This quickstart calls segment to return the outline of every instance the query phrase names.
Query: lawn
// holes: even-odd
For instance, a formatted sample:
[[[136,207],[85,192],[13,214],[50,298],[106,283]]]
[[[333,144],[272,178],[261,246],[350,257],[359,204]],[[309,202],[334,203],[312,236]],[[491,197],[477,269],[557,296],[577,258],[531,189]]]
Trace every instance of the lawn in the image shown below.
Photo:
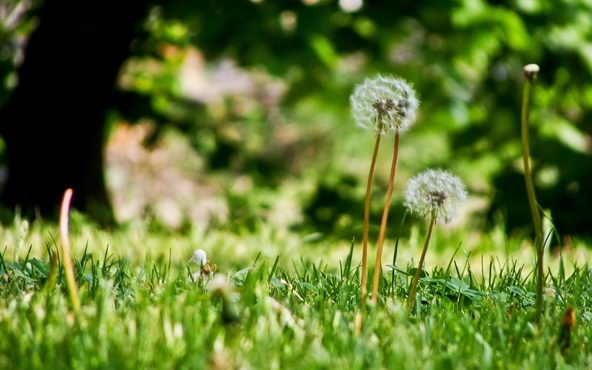
[[[0,263],[0,368],[13,369],[109,368],[114,369],[162,368],[262,369],[343,368],[465,369],[588,368],[592,365],[589,321],[592,317],[592,299],[589,245],[576,241],[560,255],[548,257],[543,318],[538,326],[534,321],[534,253],[524,239],[507,238],[500,227],[486,233],[471,235],[460,229],[436,229],[426,263],[427,274],[419,284],[417,305],[410,314],[404,305],[411,278],[410,273],[421,248],[423,228],[414,226],[409,236],[400,239],[396,268],[392,268],[393,240],[387,240],[378,303],[367,305],[360,333],[356,333],[355,318],[359,311],[360,243],[288,232],[280,233],[263,224],[250,231],[209,230],[179,234],[153,231],[141,222],[113,231],[102,231],[75,215],[70,230],[76,277],[82,308],[78,316],[69,301],[61,262],[53,287],[46,284],[50,264],[48,251],[56,249],[59,231],[56,225],[15,220],[14,225],[2,229],[2,251]],[[195,249],[205,250],[213,273],[199,275],[200,266],[190,260]]]

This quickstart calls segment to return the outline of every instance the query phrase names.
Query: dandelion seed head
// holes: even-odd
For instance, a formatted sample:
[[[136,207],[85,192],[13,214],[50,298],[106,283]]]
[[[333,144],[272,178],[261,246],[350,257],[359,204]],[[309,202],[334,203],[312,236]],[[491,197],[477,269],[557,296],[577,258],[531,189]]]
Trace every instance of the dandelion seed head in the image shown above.
[[[208,290],[211,292],[225,293],[230,291],[231,289],[231,284],[229,280],[226,276],[222,275],[217,275],[209,282],[208,286]]]
[[[457,177],[442,169],[430,169],[419,174],[409,180],[405,194],[405,205],[410,211],[423,216],[428,216],[435,211],[436,220],[440,223],[448,223],[454,218],[457,205],[461,201],[467,198],[467,194],[463,182]]]
[[[407,130],[415,120],[417,110],[419,102],[411,85],[403,79],[379,75],[373,79],[366,78],[362,84],[357,85],[350,97],[350,103],[353,116],[357,125],[362,128],[375,130],[378,135],[383,135],[391,131],[397,131],[401,132]]]
[[[540,71],[540,67],[536,64],[528,64],[523,67],[524,74],[535,74],[539,72]]]
[[[540,70],[540,67],[536,64],[528,64],[523,67],[523,72],[526,78],[532,81],[533,81]]]
[[[206,252],[202,249],[198,249],[193,252],[193,253],[192,257],[190,261],[195,263],[200,266],[202,266],[206,265],[207,261],[207,257]]]

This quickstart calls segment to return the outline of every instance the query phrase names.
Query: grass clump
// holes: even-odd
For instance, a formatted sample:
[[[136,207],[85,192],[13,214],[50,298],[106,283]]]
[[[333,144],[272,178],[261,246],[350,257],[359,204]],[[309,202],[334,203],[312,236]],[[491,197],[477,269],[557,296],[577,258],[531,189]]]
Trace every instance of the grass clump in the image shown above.
[[[538,328],[532,321],[536,283],[529,265],[492,259],[481,267],[469,257],[459,266],[456,258],[443,259],[422,278],[422,284],[418,286],[417,315],[409,316],[404,304],[411,279],[411,265],[381,276],[380,293],[384,299],[369,307],[361,332],[356,333],[355,322],[360,296],[359,266],[353,262],[354,247],[350,245],[344,256],[325,262],[306,256],[323,247],[320,243],[302,247],[297,253],[271,258],[259,253],[257,246],[272,240],[263,230],[249,244],[251,255],[239,262],[225,260],[226,249],[208,251],[208,264],[218,264],[213,276],[193,275],[205,264],[191,261],[194,246],[216,245],[206,240],[217,236],[187,237],[184,253],[169,250],[176,242],[173,236],[137,235],[127,240],[120,234],[118,245],[161,237],[161,253],[140,257],[121,256],[94,243],[102,238],[99,232],[86,234],[88,241],[81,243],[78,235],[72,235],[73,264],[81,305],[80,320],[78,324],[69,301],[64,268],[58,263],[53,294],[45,294],[51,264],[43,249],[35,244],[15,256],[12,245],[7,244],[0,256],[0,367],[17,369],[64,368],[216,368],[269,368],[273,369],[342,367],[349,369],[388,368],[404,364],[406,369],[447,368],[500,368],[509,369],[565,367],[582,368],[590,364],[590,326],[585,324],[592,316],[592,284],[589,266],[559,263],[546,273],[546,279],[552,283],[547,289],[545,310]],[[574,309],[575,326],[562,319],[570,307]],[[32,233],[45,229],[34,226]],[[442,240],[437,234],[433,242]]]

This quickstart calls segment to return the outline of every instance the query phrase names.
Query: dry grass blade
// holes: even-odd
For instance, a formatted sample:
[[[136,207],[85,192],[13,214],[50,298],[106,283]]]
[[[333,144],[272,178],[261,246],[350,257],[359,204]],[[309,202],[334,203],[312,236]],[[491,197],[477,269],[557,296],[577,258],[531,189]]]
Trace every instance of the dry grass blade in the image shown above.
[[[59,223],[62,257],[67,286],[71,305],[78,320],[80,318],[81,310],[80,300],[78,294],[71,255],[71,251],[69,239],[69,211],[73,193],[72,189],[67,189],[64,194],[61,205]]]

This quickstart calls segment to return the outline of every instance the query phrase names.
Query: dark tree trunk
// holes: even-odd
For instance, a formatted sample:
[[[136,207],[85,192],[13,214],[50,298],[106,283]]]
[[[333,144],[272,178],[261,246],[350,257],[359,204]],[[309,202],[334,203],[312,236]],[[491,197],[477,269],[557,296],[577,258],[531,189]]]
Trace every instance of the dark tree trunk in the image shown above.
[[[105,116],[111,102],[119,69],[130,53],[129,48],[139,21],[144,17],[147,6],[141,1],[125,0],[46,0],[39,17],[39,26],[32,34],[26,48],[24,61],[18,71],[18,84],[0,115],[0,132],[5,140],[8,178],[0,198],[0,202],[11,209],[19,208],[25,214],[39,213],[44,216],[54,217],[65,188],[74,189],[73,206],[102,223],[113,223],[114,218],[103,175],[105,127]]]

